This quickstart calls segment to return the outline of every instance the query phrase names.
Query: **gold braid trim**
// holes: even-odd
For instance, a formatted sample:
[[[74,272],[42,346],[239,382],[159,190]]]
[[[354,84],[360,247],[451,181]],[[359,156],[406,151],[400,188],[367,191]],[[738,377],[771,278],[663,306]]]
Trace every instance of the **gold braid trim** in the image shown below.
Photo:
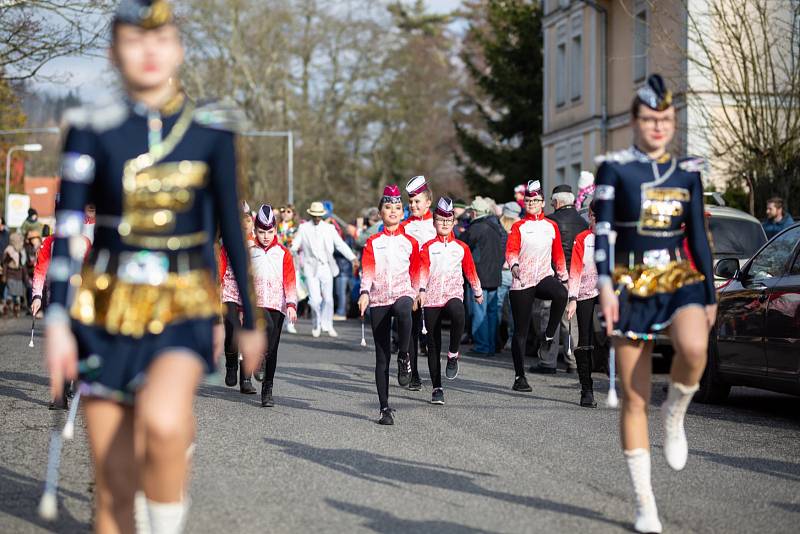
[[[82,272],[80,286],[70,312],[72,318],[85,325],[103,327],[109,334],[119,334],[139,339],[147,334],[159,335],[169,324],[185,320],[211,318],[221,315],[220,299],[214,277],[208,270],[194,270],[183,273],[169,273],[165,282],[159,285],[137,284],[121,281],[114,275],[104,273],[98,274],[89,266],[85,266]]]
[[[705,276],[694,269],[689,261],[683,260],[681,261],[672,261],[665,265],[656,267],[651,267],[639,265],[631,269],[619,266],[614,269],[614,278],[615,286],[625,285],[633,296],[645,298],[656,294],[673,293],[682,287],[705,281]]]

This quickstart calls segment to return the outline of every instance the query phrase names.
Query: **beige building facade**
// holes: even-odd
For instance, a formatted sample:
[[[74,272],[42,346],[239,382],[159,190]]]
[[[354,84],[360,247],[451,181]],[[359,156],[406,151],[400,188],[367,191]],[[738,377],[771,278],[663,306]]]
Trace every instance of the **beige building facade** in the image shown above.
[[[656,72],[663,75],[673,92],[678,116],[678,134],[671,150],[677,155],[706,155],[707,148],[697,123],[701,115],[687,98],[687,86],[692,77],[691,67],[685,58],[688,44],[687,13],[681,1],[623,0],[543,0],[544,59],[543,130],[543,179],[546,189],[563,182],[575,188],[581,170],[595,171],[595,156],[611,151],[623,149],[631,145],[630,107],[636,89],[644,83],[648,75]]]

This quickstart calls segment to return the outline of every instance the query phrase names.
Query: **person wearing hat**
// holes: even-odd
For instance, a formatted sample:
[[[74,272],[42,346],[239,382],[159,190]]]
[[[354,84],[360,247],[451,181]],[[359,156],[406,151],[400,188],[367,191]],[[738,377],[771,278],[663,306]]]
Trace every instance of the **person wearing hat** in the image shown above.
[[[287,318],[291,324],[297,320],[297,299],[294,262],[290,250],[278,242],[275,214],[270,205],[262,205],[255,217],[255,244],[250,250],[256,302],[265,319],[267,326],[267,349],[264,355],[261,394],[261,407],[274,407],[273,394],[273,385],[276,368],[278,348],[284,319]]]
[[[38,212],[33,208],[28,208],[28,215],[21,225],[19,229],[20,234],[26,238],[31,232],[37,235],[41,236],[42,230],[44,225],[40,219],[39,221]]]
[[[473,218],[468,228],[461,238],[469,247],[476,264],[476,268],[482,289],[483,299],[481,303],[472,298],[468,298],[471,324],[471,333],[474,343],[472,354],[479,356],[493,356],[496,350],[496,340],[498,321],[498,289],[502,283],[502,268],[504,261],[503,256],[507,235],[493,211],[493,202],[489,199],[477,196],[471,204]]]
[[[524,200],[526,188],[526,184],[518,184],[514,189],[514,197],[515,201],[519,206],[521,210],[524,210]]]
[[[354,271],[357,270],[357,259],[352,250],[348,247],[332,224],[322,219],[328,214],[322,202],[314,201],[307,210],[312,219],[301,224],[292,242],[291,250],[295,253],[300,253],[302,268],[309,294],[309,304],[312,310],[312,337],[319,337],[321,332],[327,332],[330,337],[339,337],[333,326],[334,301],[333,296],[333,280],[340,273],[334,254],[335,249],[353,264]]]
[[[444,405],[444,396],[441,379],[441,368],[442,322],[446,314],[450,321],[449,347],[447,359],[446,376],[451,380],[457,377],[459,369],[459,345],[465,322],[463,278],[467,279],[475,299],[478,303],[482,303],[483,296],[479,278],[468,246],[454,237],[452,233],[455,221],[453,201],[445,196],[439,199],[433,219],[437,237],[427,242],[422,248],[419,299],[421,307],[423,307],[426,326],[428,330],[428,364],[433,387],[431,404]]]
[[[94,474],[94,531],[99,532],[134,532],[134,495],[143,489],[151,532],[181,533],[188,514],[187,484],[191,443],[196,433],[192,402],[205,373],[214,371],[217,324],[220,312],[213,237],[220,231],[242,296],[242,324],[237,337],[247,372],[253,369],[264,353],[264,335],[256,309],[241,226],[237,187],[232,178],[238,175],[234,140],[240,115],[216,102],[198,106],[186,96],[177,80],[185,51],[167,0],[121,0],[113,15],[109,55],[120,76],[125,96],[103,105],[95,103],[67,112],[59,198],[50,270],[51,303],[46,312],[45,351],[53,398],[60,396],[65,380],[78,379]],[[81,269],[82,251],[70,245],[81,237],[85,218],[84,207],[90,199],[104,199],[97,207],[97,226],[91,253]]]
[[[512,277],[509,265],[504,261],[502,269],[501,285],[498,289],[498,326],[499,330],[498,341],[498,346],[504,349],[506,344],[513,335],[514,328],[513,321],[513,317],[510,311],[510,304],[508,296],[512,281]],[[514,224],[521,219],[522,209],[516,201],[512,201],[503,204],[503,210],[500,219],[501,225],[508,235]]]
[[[575,198],[571,186],[567,184],[559,184],[552,190],[551,203],[554,211],[547,217],[556,222],[560,233],[566,265],[570,267],[572,254],[573,244],[577,235],[586,230],[588,225],[585,219],[580,215],[575,207]],[[561,352],[567,366],[567,373],[575,373],[577,368],[574,354],[571,346],[577,337],[571,334],[577,334],[575,321],[568,319],[565,313],[562,317],[559,332]],[[553,356],[556,356],[556,351],[553,351]]]
[[[380,406],[379,425],[394,425],[393,411],[389,405],[389,370],[391,354],[391,325],[393,317],[398,324],[398,383],[403,387],[407,386],[411,379],[410,347],[412,322],[412,307],[419,294],[420,257],[418,244],[414,238],[406,234],[400,224],[403,217],[402,196],[398,187],[394,184],[385,186],[379,205],[384,230],[373,235],[367,240],[362,257],[361,293],[358,302],[361,318],[369,310],[376,355],[375,377]]]
[[[511,269],[513,279],[510,291],[510,300],[515,327],[512,343],[512,350],[515,372],[514,391],[533,391],[525,378],[524,359],[526,345],[535,299],[552,300],[543,342],[539,350],[540,362],[546,362],[545,356],[551,350],[567,301],[567,290],[565,286],[568,276],[560,234],[557,224],[543,215],[543,195],[539,181],[530,180],[527,186],[525,196],[525,216],[512,227],[506,250],[506,260]],[[543,372],[556,373],[554,360],[551,367],[542,367]]]
[[[699,158],[675,158],[667,151],[676,131],[676,115],[671,92],[660,75],[654,74],[636,91],[630,114],[635,143],[631,147],[599,158],[595,195],[596,208],[595,254],[598,276],[599,300],[608,335],[612,337],[623,392],[621,411],[621,443],[630,474],[636,502],[635,530],[639,532],[662,532],[651,484],[648,427],[651,381],[651,359],[654,335],[667,331],[674,349],[667,397],[661,407],[664,441],[662,449],[669,466],[675,470],[684,469],[689,455],[683,420],[706,365],[709,331],[715,322],[716,306],[712,255],[704,218],[702,172],[706,162]],[[684,244],[688,245],[690,257],[685,252]]]
[[[434,227],[432,214],[430,208],[432,201],[432,194],[424,176],[415,176],[408,181],[405,188],[408,195],[410,215],[400,224],[406,234],[414,238],[420,246],[420,251],[422,246],[436,237],[437,233]],[[410,348],[410,353],[412,374],[411,381],[408,386],[408,390],[417,391],[421,390],[422,384],[418,369],[418,353],[421,345],[427,347],[427,337],[421,333],[421,325],[422,309],[414,308],[412,315],[412,336]]]

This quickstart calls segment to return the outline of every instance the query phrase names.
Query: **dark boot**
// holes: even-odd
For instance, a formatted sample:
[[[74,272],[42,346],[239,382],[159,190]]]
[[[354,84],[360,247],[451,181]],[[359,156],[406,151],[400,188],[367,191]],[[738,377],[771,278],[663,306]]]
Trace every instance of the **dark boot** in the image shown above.
[[[261,407],[274,407],[274,402],[272,394],[272,384],[267,385],[265,382],[262,382],[261,393]]]
[[[597,407],[593,397],[593,381],[591,376],[592,368],[592,348],[579,348],[575,350],[575,356],[578,375],[581,386],[581,396],[580,405],[584,407]]]
[[[228,354],[227,352],[225,356],[226,360],[226,366],[225,385],[229,387],[235,387],[238,379],[238,369],[239,365],[238,360],[238,354]]]
[[[256,390],[251,381],[251,377],[245,377],[245,374],[243,364],[240,363],[239,368],[239,378],[240,392],[244,394],[256,394]]]

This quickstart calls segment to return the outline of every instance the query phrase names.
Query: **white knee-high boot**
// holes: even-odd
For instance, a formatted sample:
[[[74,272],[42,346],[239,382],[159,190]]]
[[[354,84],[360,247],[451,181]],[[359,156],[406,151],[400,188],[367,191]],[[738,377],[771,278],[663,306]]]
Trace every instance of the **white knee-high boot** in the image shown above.
[[[688,445],[684,427],[684,418],[694,393],[699,389],[699,385],[689,386],[674,382],[670,382],[667,398],[661,407],[664,429],[664,453],[668,464],[675,470],[681,470],[685,467],[688,457]]]
[[[631,450],[625,450],[624,453],[633,485],[636,501],[636,515],[634,529],[641,533],[661,533],[662,529],[651,484],[651,464],[649,451],[640,448]]]
[[[184,501],[169,503],[160,503],[147,499],[147,508],[150,531],[153,534],[179,534],[183,532],[188,513],[189,502],[187,497]]]

